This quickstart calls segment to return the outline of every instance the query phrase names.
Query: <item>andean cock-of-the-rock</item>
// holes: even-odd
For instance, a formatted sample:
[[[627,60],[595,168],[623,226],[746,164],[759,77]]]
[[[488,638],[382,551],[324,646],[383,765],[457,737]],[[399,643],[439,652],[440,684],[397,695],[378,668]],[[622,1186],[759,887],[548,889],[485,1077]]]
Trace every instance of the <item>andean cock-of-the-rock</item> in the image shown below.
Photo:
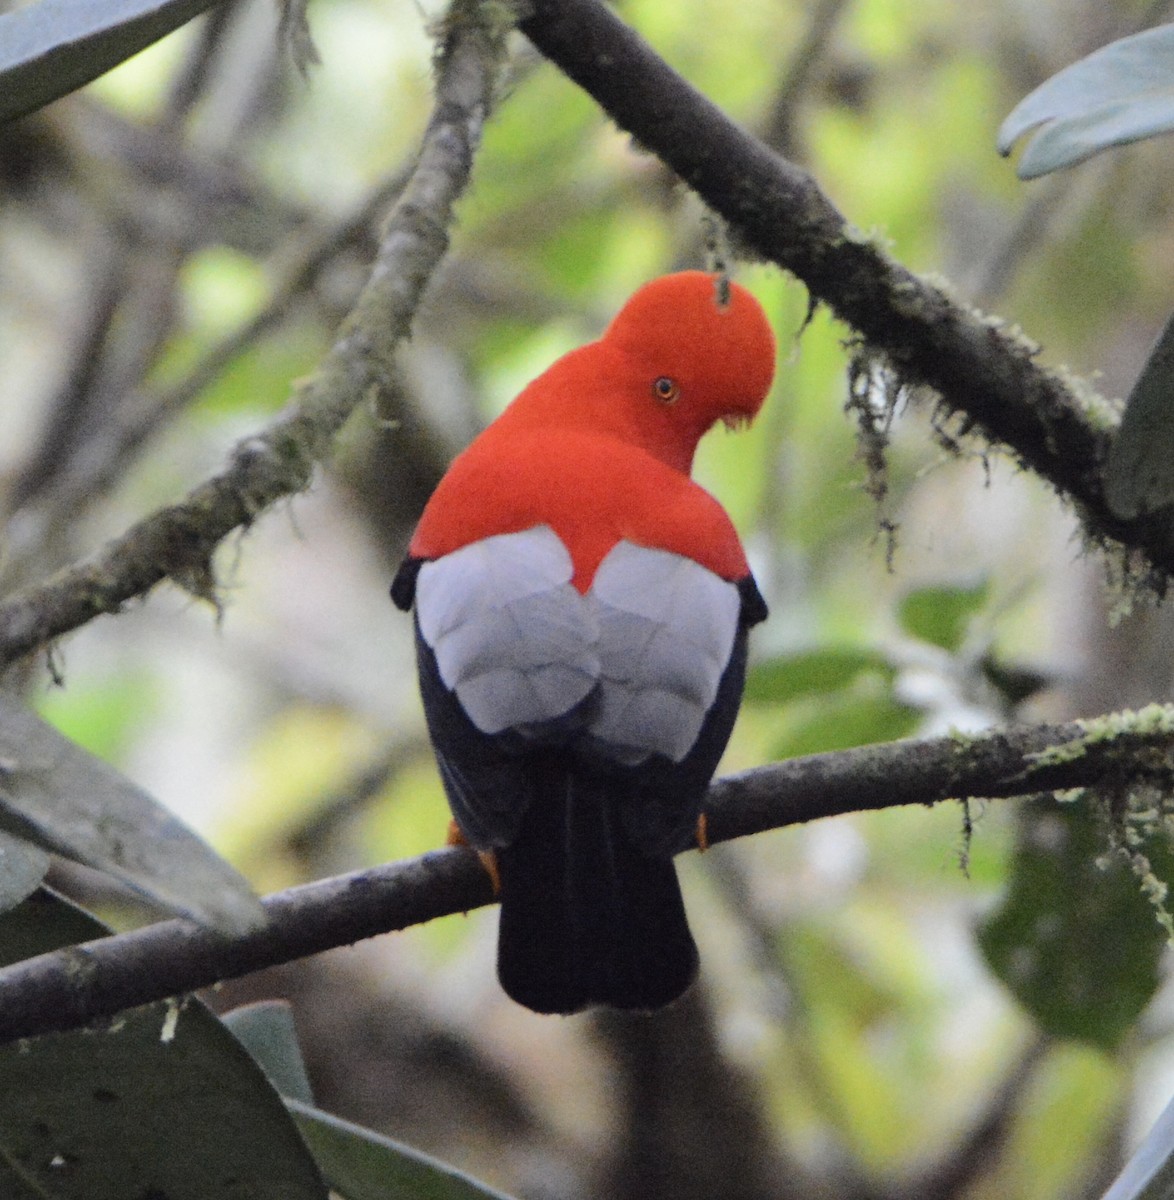
[[[705,793],[732,730],[744,685],[748,630],[767,615],[737,533],[719,501],[690,478],[697,441],[718,421],[737,426],[756,416],[773,380],[776,344],[766,317],[750,291],[698,270],[655,279],[634,294],[598,340],[566,354],[524,389],[452,464],[424,510],[391,592],[401,609],[414,609],[420,687],[429,731],[452,814],[464,840],[493,859],[501,900],[497,974],[507,994],[536,1012],[571,1013],[593,1004],[648,1011],[677,999],[698,974],[698,953],[687,922],[672,856],[695,841]]]

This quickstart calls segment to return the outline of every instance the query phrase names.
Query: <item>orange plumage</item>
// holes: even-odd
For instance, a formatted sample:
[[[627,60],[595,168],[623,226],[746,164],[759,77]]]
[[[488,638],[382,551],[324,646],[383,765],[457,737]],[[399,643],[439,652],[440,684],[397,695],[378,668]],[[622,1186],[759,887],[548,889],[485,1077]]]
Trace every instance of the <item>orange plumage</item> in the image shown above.
[[[748,629],[767,614],[735,529],[717,500],[689,478],[697,442],[714,423],[743,424],[757,415],[773,376],[775,345],[766,317],[750,293],[732,283],[723,297],[715,277],[693,270],[655,280],[634,294],[600,339],[562,357],[524,390],[452,465],[426,507],[391,593],[401,608],[415,607],[420,681],[430,733],[454,817],[470,844],[495,856],[501,882],[498,976],[509,995],[538,1012],[570,1013],[592,1003],[647,1010],[670,1002],[691,983],[698,963],[671,857],[693,839],[704,794],[731,731],[743,687]]]
[[[575,585],[585,591],[601,558],[622,538],[688,555],[728,580],[743,577],[749,570],[737,534],[720,504],[689,478],[697,442],[717,421],[748,422],[758,413],[774,373],[775,338],[756,300],[746,289],[731,283],[728,306],[718,307],[716,278],[697,270],[659,278],[638,291],[597,341],[569,353],[531,383],[453,464],[427,506],[409,548],[413,557],[435,558],[486,536],[528,528],[538,519],[551,524],[570,549],[576,566]],[[657,380],[670,380],[677,392],[669,403],[657,397]]]

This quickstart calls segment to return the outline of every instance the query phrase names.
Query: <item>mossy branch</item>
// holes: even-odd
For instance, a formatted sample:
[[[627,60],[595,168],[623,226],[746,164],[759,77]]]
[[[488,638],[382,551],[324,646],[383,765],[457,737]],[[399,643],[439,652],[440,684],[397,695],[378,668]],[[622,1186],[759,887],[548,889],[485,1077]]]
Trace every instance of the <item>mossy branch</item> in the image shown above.
[[[411,322],[429,278],[445,254],[455,204],[467,184],[482,128],[492,103],[504,54],[505,31],[496,6],[461,0],[442,29],[436,76],[436,101],[414,171],[389,220],[368,281],[317,371],[298,386],[292,403],[269,427],[235,446],[223,471],[196,487],[183,501],[151,514],[104,547],[96,556],[11,596],[0,605],[0,669],[101,614],[114,613],[167,578],[195,594],[215,601],[214,552],[233,531],[247,529],[265,509],[309,487],[315,466],[329,456],[335,436],[355,410],[388,384],[395,347],[409,334]]]
[[[1123,712],[1056,725],[1011,726],[972,734],[955,733],[931,739],[912,739],[802,757],[715,780],[708,795],[708,828],[713,841],[722,841],[821,817],[912,804],[932,805],[945,799],[1008,798],[1079,788],[1118,791],[1162,781],[1168,789],[1174,781],[1174,705],[1152,705],[1136,713]]]
[[[265,899],[269,927],[244,937],[227,938],[184,920],[169,921],[36,957],[0,970],[0,1041],[80,1026],[125,1009],[381,934],[493,903],[492,885],[474,853],[450,848],[410,860],[300,886]],[[1057,789],[1118,789],[1125,780],[1160,781],[1168,793],[1174,783],[1174,706],[1086,722],[1001,729],[984,733],[903,741],[799,758],[720,779],[711,786],[707,806],[709,840],[713,843],[836,814],[977,797],[1010,797]]]
[[[1126,523],[1112,514],[1104,500],[1103,471],[1114,421],[1106,403],[1037,363],[1039,347],[1015,330],[972,309],[894,260],[878,242],[853,228],[808,173],[779,156],[740,127],[678,75],[600,0],[529,0],[520,28],[542,53],[591,96],[617,124],[658,157],[723,218],[749,251],[790,271],[884,358],[904,384],[930,386],[967,427],[977,428],[1072,501],[1093,543],[1114,542],[1141,551],[1156,572],[1153,581],[1159,589],[1174,571],[1174,524],[1159,514]]]

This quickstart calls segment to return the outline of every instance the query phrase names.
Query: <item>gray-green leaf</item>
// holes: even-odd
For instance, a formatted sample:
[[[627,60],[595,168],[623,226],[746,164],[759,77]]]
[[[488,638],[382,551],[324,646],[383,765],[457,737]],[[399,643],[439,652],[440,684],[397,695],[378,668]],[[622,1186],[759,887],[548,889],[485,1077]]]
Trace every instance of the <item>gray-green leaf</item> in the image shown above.
[[[1044,125],[1029,141],[1017,167],[1020,178],[1032,179],[1081,162],[1101,150],[1174,130],[1174,25],[1166,25],[1115,41],[1057,73],[1019,102],[1001,126],[998,137],[999,152],[1005,155],[1022,135],[1037,126]]]
[[[1166,1107],[1124,1169],[1101,1200],[1169,1200],[1174,1194],[1174,1099]]]
[[[457,1200],[510,1200],[507,1196],[410,1147],[291,1099],[287,1098],[286,1103],[324,1176],[333,1188],[350,1200]]]
[[[314,1107],[289,1005],[280,1001],[249,1004],[224,1015],[223,1021],[255,1059],[284,1098],[327,1181],[349,1200],[496,1200],[508,1198],[438,1160],[367,1129],[336,1118]]]
[[[192,19],[221,0],[39,0],[31,5],[0,16],[0,123],[23,116],[86,84]]]
[[[49,857],[42,849],[25,841],[0,832],[0,913],[13,908],[31,894],[43,879],[49,868]]]
[[[281,1096],[309,1104],[313,1104],[313,1097],[297,1037],[291,1007],[287,1001],[274,1000],[245,1005],[222,1015],[223,1022],[264,1071]]]
[[[244,878],[141,788],[100,759],[70,741],[12,697],[0,694],[0,831],[109,874],[168,909],[230,934],[247,932],[265,924],[264,911]]]

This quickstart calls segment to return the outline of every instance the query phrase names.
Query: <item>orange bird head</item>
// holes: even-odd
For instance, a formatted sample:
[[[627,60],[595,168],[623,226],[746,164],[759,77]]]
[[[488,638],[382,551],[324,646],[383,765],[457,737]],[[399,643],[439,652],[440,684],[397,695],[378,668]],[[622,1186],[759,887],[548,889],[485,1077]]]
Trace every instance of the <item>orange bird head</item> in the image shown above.
[[[764,312],[750,291],[730,282],[724,304],[720,299],[718,277],[701,271],[687,271],[654,279],[631,296],[599,340],[563,357],[524,391],[499,421],[501,432],[540,425],[589,430],[642,448],[675,469],[689,473],[698,439],[719,420],[731,425],[749,422],[758,413],[774,377],[776,343]]]
[[[645,375],[656,372],[678,384],[677,397],[659,396],[666,408],[675,407],[678,421],[704,422],[706,429],[718,420],[750,420],[757,414],[774,377],[776,340],[755,296],[736,283],[729,283],[727,301],[720,303],[718,278],[701,271],[688,271],[658,278],[639,289],[614,318],[601,340],[624,355],[633,370]]]
[[[688,471],[697,440],[719,420],[731,426],[751,421],[757,414],[774,379],[776,342],[763,310],[752,294],[736,283],[729,283],[724,305],[720,299],[718,277],[699,271],[687,271],[656,279],[637,291],[614,318],[600,342],[622,357],[626,371],[646,385],[653,402],[643,411],[644,424],[657,441],[664,439],[667,456]]]

